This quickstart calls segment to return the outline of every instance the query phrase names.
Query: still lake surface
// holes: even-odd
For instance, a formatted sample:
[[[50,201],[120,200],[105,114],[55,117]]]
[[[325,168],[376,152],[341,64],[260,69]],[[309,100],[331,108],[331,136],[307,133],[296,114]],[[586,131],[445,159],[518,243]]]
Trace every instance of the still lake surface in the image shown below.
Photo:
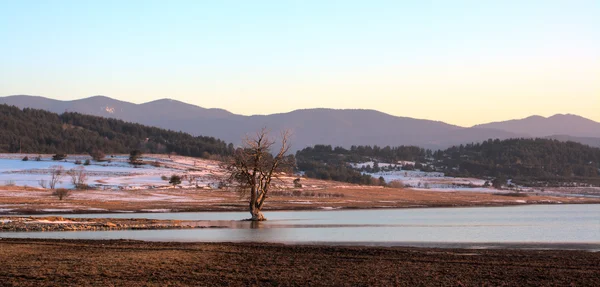
[[[319,243],[376,245],[391,246],[397,245],[410,246],[442,246],[474,247],[487,244],[513,245],[524,244],[536,244],[540,246],[561,244],[578,249],[591,249],[598,250],[600,246],[600,205],[524,205],[520,206],[471,208],[427,208],[360,210],[264,212],[269,221],[256,224],[238,221],[250,216],[245,212],[146,213],[61,215],[67,217],[150,218],[156,219],[211,220],[211,225],[223,225],[231,228],[216,228],[177,230],[108,231],[0,233],[0,237],[23,238],[100,239],[127,239],[155,241],[206,242],[273,242],[303,244]],[[583,244],[587,247],[576,247]]]

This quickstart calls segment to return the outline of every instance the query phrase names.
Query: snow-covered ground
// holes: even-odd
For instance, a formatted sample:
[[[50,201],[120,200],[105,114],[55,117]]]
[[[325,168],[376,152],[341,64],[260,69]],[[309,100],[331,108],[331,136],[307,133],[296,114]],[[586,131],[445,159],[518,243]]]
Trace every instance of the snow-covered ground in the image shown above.
[[[136,189],[152,187],[157,188],[169,186],[168,180],[161,179],[175,174],[181,176],[194,177],[193,181],[182,180],[182,187],[217,187],[225,172],[219,166],[218,162],[207,160],[199,160],[191,158],[174,156],[170,158],[160,155],[151,155],[143,157],[143,161],[157,163],[153,165],[147,164],[139,166],[132,166],[127,162],[128,158],[125,154],[106,158],[107,161],[99,162],[92,161],[89,166],[74,164],[77,160],[84,162],[90,156],[69,156],[65,161],[52,161],[50,155],[42,155],[40,162],[33,159],[38,155],[28,155],[28,162],[21,159],[26,155],[2,154],[0,158],[0,185],[10,185],[40,187],[40,181],[50,181],[50,173],[53,166],[62,166],[65,172],[74,168],[83,167],[88,177],[87,184],[93,187],[111,189]],[[72,188],[71,177],[65,174],[56,187]]]
[[[450,189],[454,190],[461,189],[475,191],[483,191],[492,190],[484,187],[485,180],[473,178],[466,178],[448,177],[443,174],[445,173],[437,172],[426,172],[415,170],[411,171],[385,171],[374,173],[369,173],[371,176],[376,178],[383,177],[387,183],[394,181],[401,181],[405,186],[409,186],[415,188],[426,188],[439,190],[442,189]]]
[[[395,180],[401,182],[404,186],[418,189],[436,191],[462,191],[485,192],[498,192],[491,188],[483,187],[485,180],[474,178],[459,178],[446,176],[441,172],[426,172],[418,170],[391,170],[399,167],[403,165],[414,165],[414,162],[403,161],[396,163],[378,163],[379,168],[388,170],[372,173],[363,172],[375,178],[383,177],[387,184]],[[358,169],[369,166],[372,168],[375,162],[371,162],[353,163],[352,166]]]
[[[41,161],[36,161],[37,154],[28,154],[29,161],[21,161],[26,154],[0,154],[0,186],[26,186],[32,188],[40,188],[40,181],[50,181],[52,167],[58,165],[62,166],[65,172],[73,168],[83,167],[88,177],[87,184],[95,189],[104,190],[174,189],[168,182],[168,178],[172,175],[182,176],[182,182],[176,188],[205,189],[217,189],[227,178],[226,170],[222,167],[220,162],[211,160],[180,156],[171,156],[156,154],[146,154],[140,159],[146,163],[136,167],[128,163],[128,155],[107,156],[106,161],[98,162],[93,161],[88,155],[69,155],[65,161],[51,161],[52,155],[41,155]],[[350,185],[346,183],[301,178],[302,190],[317,190],[326,188],[343,187]],[[293,181],[302,175],[289,175],[279,174],[272,182],[274,187],[280,189],[291,189],[295,187]],[[73,188],[70,176],[65,175],[56,187]],[[77,165],[75,161],[84,162],[88,159],[92,160],[90,165]],[[15,192],[15,196],[19,196],[19,192]]]

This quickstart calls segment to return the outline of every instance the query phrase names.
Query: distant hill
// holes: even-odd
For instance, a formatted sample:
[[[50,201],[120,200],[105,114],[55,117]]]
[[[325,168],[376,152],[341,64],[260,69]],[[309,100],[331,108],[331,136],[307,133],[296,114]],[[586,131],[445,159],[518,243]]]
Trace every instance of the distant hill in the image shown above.
[[[527,134],[534,137],[544,137],[558,135],[564,135],[572,137],[591,137],[600,138],[600,123],[576,115],[566,114],[557,114],[550,117],[533,116],[522,119],[499,122],[477,125],[474,127],[481,128],[487,128],[513,132],[523,134]]]
[[[16,107],[0,104],[0,152],[47,153],[87,153],[97,150],[107,153],[128,153],[133,150],[139,150],[152,153],[169,153],[174,152],[180,155],[199,157],[208,157],[212,155],[227,155],[232,152],[233,146],[212,137],[194,136],[186,133],[178,132],[112,119],[70,112],[59,114],[37,109],[26,108],[22,110]]]
[[[184,103],[176,100],[164,99],[154,101],[141,104],[136,104],[117,100],[103,96],[95,96],[83,99],[68,101],[62,101],[36,96],[20,95],[16,96],[0,97],[0,104],[14,105],[20,108],[27,108],[42,109],[56,113],[61,114],[65,112],[76,112],[90,115],[115,118],[127,121],[139,123],[166,116],[170,119],[181,120],[187,120],[200,117],[217,118],[232,116],[233,114],[221,109],[208,109]]]
[[[28,107],[43,109],[58,113],[68,111],[120,119],[126,121],[200,135],[212,136],[239,145],[243,136],[267,126],[274,132],[289,128],[293,133],[292,144],[293,151],[317,144],[325,144],[349,148],[352,145],[376,145],[383,146],[414,145],[432,149],[446,148],[456,144],[479,142],[492,138],[504,139],[522,137],[543,137],[561,134],[578,137],[594,137],[600,133],[600,124],[580,117],[573,121],[570,117],[557,117],[547,124],[554,127],[545,127],[541,124],[526,129],[520,128],[521,124],[511,122],[507,124],[493,123],[467,128],[436,121],[394,116],[373,110],[308,109],[276,114],[247,116],[237,115],[221,109],[208,109],[173,100],[165,99],[142,104],[134,104],[100,96],[71,101],[61,101],[31,96],[0,97],[0,102],[22,108]],[[553,128],[565,126],[561,130]],[[580,129],[581,123],[586,124]]]

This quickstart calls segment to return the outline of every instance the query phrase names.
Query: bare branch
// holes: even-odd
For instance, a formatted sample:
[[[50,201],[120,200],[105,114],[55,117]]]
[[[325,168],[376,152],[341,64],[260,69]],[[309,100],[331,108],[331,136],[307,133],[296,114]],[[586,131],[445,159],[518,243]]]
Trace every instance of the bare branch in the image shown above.
[[[249,195],[249,207],[253,220],[265,220],[260,211],[268,195],[273,177],[282,165],[286,165],[285,157],[290,148],[289,143],[290,131],[285,131],[281,133],[281,145],[276,154],[271,154],[271,148],[275,145],[276,141],[269,137],[269,129],[263,128],[252,137],[246,136],[243,141],[243,147],[237,149],[229,162],[228,169],[230,182],[235,184],[239,190]]]

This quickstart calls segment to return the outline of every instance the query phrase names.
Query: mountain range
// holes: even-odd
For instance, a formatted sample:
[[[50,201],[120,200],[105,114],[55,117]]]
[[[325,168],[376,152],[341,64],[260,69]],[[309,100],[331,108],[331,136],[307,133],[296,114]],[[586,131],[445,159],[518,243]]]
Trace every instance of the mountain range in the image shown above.
[[[414,145],[433,149],[444,148],[454,145],[482,141],[491,138],[503,139],[521,137],[543,137],[575,141],[600,148],[600,123],[576,115],[566,114],[558,114],[550,117],[532,116],[528,118],[482,124],[471,127],[462,127],[437,121],[395,116],[372,110],[351,109],[341,110],[320,108],[299,110],[286,113],[247,116],[234,114],[222,109],[209,109],[170,99],[163,99],[141,104],[135,104],[102,96],[98,96],[70,101],[62,101],[37,96],[18,95],[14,96],[0,97],[0,103],[25,108],[43,109],[61,114],[66,111],[120,119],[126,121],[186,132],[196,135],[212,136],[238,145],[244,136],[265,127],[273,131],[288,129],[293,133],[292,141],[294,150],[318,144],[348,147],[352,145],[376,145],[383,146]]]

